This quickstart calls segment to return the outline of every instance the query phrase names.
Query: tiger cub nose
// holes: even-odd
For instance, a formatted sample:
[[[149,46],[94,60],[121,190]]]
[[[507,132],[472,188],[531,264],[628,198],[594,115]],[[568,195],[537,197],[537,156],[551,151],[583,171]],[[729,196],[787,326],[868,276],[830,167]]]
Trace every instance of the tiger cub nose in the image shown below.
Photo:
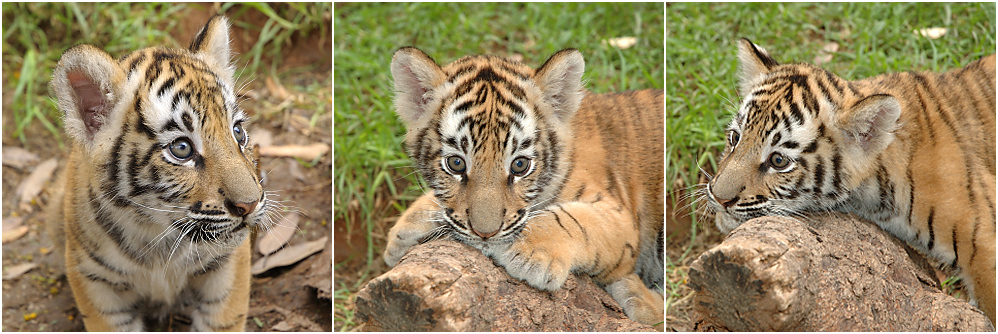
[[[255,207],[258,203],[258,201],[251,202],[247,203],[237,203],[227,200],[226,201],[226,206],[229,212],[235,216],[244,217],[253,211]]]
[[[488,238],[493,236],[496,235],[499,230],[499,229],[489,232],[482,232],[476,229],[472,226],[471,230],[477,235],[483,238]]]

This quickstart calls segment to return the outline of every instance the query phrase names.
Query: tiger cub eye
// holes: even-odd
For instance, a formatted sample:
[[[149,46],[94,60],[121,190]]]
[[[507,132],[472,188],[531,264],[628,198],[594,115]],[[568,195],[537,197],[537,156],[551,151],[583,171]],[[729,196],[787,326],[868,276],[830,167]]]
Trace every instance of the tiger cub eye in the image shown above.
[[[449,170],[454,173],[460,174],[466,172],[466,165],[465,160],[458,156],[449,156],[446,160],[446,165]]]
[[[521,176],[525,175],[528,170],[530,166],[531,160],[525,157],[519,157],[512,162],[510,168],[511,173],[516,176]]]
[[[194,151],[191,143],[188,139],[184,138],[180,138],[171,143],[168,148],[171,155],[175,158],[179,160],[186,160],[193,156]]]
[[[789,164],[790,160],[781,154],[773,152],[769,159],[769,164],[774,168],[778,170],[782,170],[786,168]]]
[[[237,123],[233,128],[233,133],[234,137],[237,141],[237,143],[241,146],[245,144],[247,139],[247,136],[243,127],[241,123]]]

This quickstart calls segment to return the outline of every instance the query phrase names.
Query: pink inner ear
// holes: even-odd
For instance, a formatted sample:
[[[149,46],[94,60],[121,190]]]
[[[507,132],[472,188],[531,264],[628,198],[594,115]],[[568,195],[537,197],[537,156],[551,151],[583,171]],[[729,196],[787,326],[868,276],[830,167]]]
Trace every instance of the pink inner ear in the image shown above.
[[[80,117],[86,126],[86,133],[88,138],[92,138],[94,134],[98,131],[103,124],[108,112],[108,102],[105,95],[101,92],[100,87],[81,72],[68,72],[67,78],[76,95],[77,105],[79,109]]]

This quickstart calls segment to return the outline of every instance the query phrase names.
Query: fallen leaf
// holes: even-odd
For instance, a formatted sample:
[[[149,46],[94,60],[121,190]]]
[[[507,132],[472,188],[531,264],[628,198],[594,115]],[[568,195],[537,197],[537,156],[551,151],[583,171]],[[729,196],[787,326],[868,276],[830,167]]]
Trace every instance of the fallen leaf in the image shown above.
[[[17,229],[15,228],[20,227],[24,219],[23,217],[15,216],[9,216],[2,219],[2,232],[5,233],[12,230]]]
[[[11,167],[21,170],[34,163],[40,159],[38,155],[20,147],[12,146],[2,146],[2,164]]]
[[[628,36],[624,37],[613,38],[601,40],[601,43],[605,45],[609,45],[616,48],[621,49],[627,49],[633,46],[637,43],[637,38]]]
[[[261,147],[265,147],[273,145],[273,134],[269,130],[265,129],[253,129],[250,133],[249,145],[257,144]]]
[[[275,146],[261,147],[260,152],[261,156],[274,157],[295,157],[310,161],[316,159],[329,151],[331,147],[327,144],[319,143],[315,143],[307,146],[299,145],[287,145]]]
[[[286,332],[287,331],[291,331],[293,328],[286,322],[288,321],[281,321],[273,326],[272,328],[271,326],[271,330],[278,331]]]
[[[830,42],[825,44],[816,57],[815,56],[814,63],[816,65],[821,65],[829,62],[833,58],[833,54],[839,50],[839,44],[835,42]]]
[[[17,278],[38,266],[38,264],[32,263],[24,263],[15,265],[5,268],[3,275],[3,280],[12,280]]]
[[[258,250],[261,254],[266,255],[270,254],[280,249],[283,245],[287,243],[294,234],[297,229],[298,223],[300,218],[298,214],[294,213],[289,213],[263,237],[258,242]]]
[[[30,204],[41,192],[45,182],[49,180],[58,165],[57,159],[53,158],[45,161],[38,165],[34,170],[18,187],[16,191],[19,201],[20,209],[27,211],[31,210]]]
[[[25,235],[28,231],[28,226],[20,226],[9,231],[3,231],[1,243],[5,243],[16,240],[20,238]]]
[[[293,160],[288,160],[288,171],[289,175],[302,182],[306,182],[306,177],[302,171],[300,166],[298,162]]]
[[[265,80],[265,84],[268,90],[271,94],[273,96],[280,100],[284,100],[290,95],[285,87],[277,81],[272,78],[268,76]]]
[[[290,265],[298,262],[323,249],[328,241],[328,237],[325,236],[317,240],[300,244],[285,248],[271,255],[260,258],[252,265],[251,273],[255,275],[263,273],[272,268]]]
[[[917,35],[931,39],[937,39],[943,36],[947,33],[947,29],[939,27],[933,27],[931,28],[917,29],[913,32]]]

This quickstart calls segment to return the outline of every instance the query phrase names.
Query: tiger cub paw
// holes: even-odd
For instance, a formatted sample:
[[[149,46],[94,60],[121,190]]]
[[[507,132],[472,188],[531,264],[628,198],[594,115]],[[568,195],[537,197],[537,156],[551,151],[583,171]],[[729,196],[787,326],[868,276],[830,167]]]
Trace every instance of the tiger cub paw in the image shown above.
[[[507,250],[496,255],[496,260],[513,277],[524,281],[534,288],[551,291],[561,288],[570,273],[571,267],[571,261],[565,252],[560,252],[547,247],[529,246],[522,243],[513,245]]]
[[[410,248],[420,243],[420,241],[428,232],[422,231],[418,229],[401,229],[397,230],[393,228],[389,233],[388,238],[388,243],[384,252],[385,263],[390,267],[394,267]]]

